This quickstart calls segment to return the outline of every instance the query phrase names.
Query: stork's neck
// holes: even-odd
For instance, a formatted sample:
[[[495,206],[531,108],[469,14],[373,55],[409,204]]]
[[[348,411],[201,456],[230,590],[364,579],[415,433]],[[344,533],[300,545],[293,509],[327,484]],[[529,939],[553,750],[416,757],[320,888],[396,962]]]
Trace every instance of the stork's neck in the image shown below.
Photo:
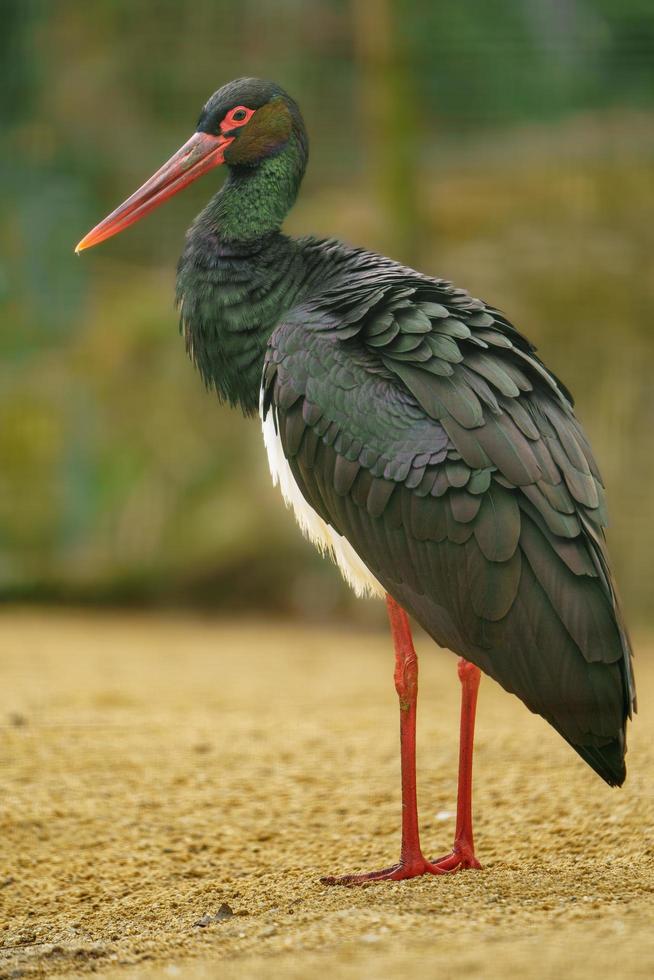
[[[197,218],[195,223],[216,234],[225,242],[245,242],[254,240],[279,230],[286,215],[295,201],[304,172],[307,157],[306,144],[295,132],[282,150],[264,160],[255,167],[232,167],[221,190],[210,202]]]
[[[303,283],[304,263],[298,243],[280,233],[281,223],[296,197],[306,162],[306,143],[301,132],[294,132],[284,148],[255,167],[232,168],[223,187],[192,224],[178,268],[177,295],[188,350],[208,387],[215,388],[220,397],[240,406],[248,414],[257,410],[265,349],[274,327],[296,300]]]

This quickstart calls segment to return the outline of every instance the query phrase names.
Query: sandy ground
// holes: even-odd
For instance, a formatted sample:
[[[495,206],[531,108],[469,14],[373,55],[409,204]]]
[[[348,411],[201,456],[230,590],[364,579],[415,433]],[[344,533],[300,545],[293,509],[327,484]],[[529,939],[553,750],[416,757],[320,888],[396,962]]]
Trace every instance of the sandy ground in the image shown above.
[[[632,730],[629,781],[622,791],[607,788],[548,727],[488,680],[481,683],[476,774],[477,844],[484,871],[355,889],[327,888],[318,881],[322,874],[385,866],[397,858],[399,822],[397,718],[389,643],[385,636],[243,622],[223,623],[181,618],[8,611],[0,619],[0,948],[0,978],[89,974],[123,980],[159,978],[466,977],[650,977],[654,975],[654,800],[653,796],[654,660],[642,647],[637,668],[642,712]],[[423,838],[432,857],[450,848],[455,804],[458,694],[454,657],[422,638],[419,770]],[[201,926],[225,904],[234,913]]]

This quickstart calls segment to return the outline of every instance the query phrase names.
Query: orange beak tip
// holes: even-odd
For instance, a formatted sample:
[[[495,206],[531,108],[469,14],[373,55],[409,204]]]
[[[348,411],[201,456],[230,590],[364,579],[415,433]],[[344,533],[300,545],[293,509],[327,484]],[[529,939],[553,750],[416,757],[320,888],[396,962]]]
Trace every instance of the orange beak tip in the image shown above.
[[[89,235],[87,235],[79,241],[74,250],[75,254],[79,256],[81,252],[88,249],[94,242],[88,242]]]

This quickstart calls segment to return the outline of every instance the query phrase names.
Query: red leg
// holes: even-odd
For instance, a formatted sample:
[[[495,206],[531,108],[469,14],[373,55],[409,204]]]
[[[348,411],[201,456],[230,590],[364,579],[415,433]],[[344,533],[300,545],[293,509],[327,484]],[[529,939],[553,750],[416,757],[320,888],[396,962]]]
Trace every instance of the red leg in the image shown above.
[[[376,880],[400,880],[428,873],[445,873],[448,869],[441,869],[430,864],[423,856],[420,845],[417,808],[415,751],[416,745],[416,721],[418,666],[409,623],[405,612],[391,596],[387,595],[386,600],[395,650],[395,684],[399,699],[400,720],[402,806],[402,833],[400,861],[395,865],[377,872],[321,878],[323,884],[353,885]]]
[[[433,864],[444,871],[468,868],[482,868],[475,856],[472,823],[472,772],[474,733],[477,697],[481,674],[479,668],[462,658],[458,662],[458,674],[462,686],[457,814],[454,845],[451,854],[437,860]]]

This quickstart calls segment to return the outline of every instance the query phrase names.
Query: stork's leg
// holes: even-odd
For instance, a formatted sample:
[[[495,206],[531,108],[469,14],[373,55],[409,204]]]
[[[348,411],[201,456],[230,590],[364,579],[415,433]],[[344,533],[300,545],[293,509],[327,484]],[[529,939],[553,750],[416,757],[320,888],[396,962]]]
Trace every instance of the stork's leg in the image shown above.
[[[405,612],[391,596],[387,595],[386,600],[395,650],[395,685],[399,700],[400,712],[401,775],[402,795],[402,834],[400,859],[397,864],[380,871],[361,874],[353,874],[336,877],[332,876],[321,879],[324,884],[354,885],[377,880],[398,880],[415,877],[427,873],[444,873],[450,869],[434,867],[423,856],[420,845],[417,808],[415,751],[416,745],[416,721],[418,666],[409,623]]]
[[[443,871],[470,868],[482,868],[475,856],[472,823],[472,772],[474,733],[477,697],[481,674],[479,668],[462,658],[458,662],[458,673],[461,684],[461,707],[457,817],[453,849],[450,854],[436,860],[433,865]]]

